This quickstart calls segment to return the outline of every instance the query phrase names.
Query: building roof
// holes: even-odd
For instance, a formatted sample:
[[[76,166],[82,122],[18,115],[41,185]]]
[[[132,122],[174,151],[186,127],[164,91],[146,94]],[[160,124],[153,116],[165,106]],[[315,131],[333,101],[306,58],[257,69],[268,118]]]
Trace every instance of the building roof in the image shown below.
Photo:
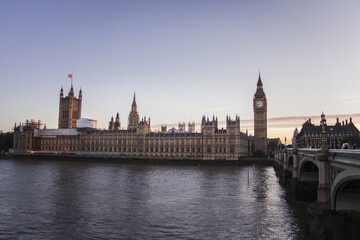
[[[264,96],[265,95],[265,91],[264,93],[263,89],[257,89],[256,94],[255,92],[255,96]]]
[[[350,123],[342,124],[338,122],[334,125],[326,125],[325,127],[326,133],[335,134],[355,134],[359,133],[359,131],[353,123],[351,119],[350,118]],[[317,126],[311,123],[311,120],[307,120],[302,126],[302,128],[297,136],[301,136],[305,134],[321,134],[322,132],[322,127],[319,125]]]

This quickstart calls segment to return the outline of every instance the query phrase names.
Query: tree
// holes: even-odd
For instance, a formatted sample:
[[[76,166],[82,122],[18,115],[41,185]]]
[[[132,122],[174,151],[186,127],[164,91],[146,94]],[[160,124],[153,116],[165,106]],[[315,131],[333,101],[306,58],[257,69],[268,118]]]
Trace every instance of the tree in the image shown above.
[[[350,144],[350,146],[354,146],[352,147],[356,148],[360,147],[360,138],[359,134],[352,134],[354,135],[350,135],[344,136],[344,137],[341,142],[341,144],[346,143]]]
[[[4,151],[7,152],[8,152],[9,148],[13,148],[13,139],[14,133],[12,132],[8,132],[6,133],[0,134],[0,152]]]
[[[259,150],[256,150],[253,152],[253,156],[256,157],[265,157],[266,155],[263,151]]]
[[[275,152],[275,151],[279,149],[279,144],[280,140],[278,138],[276,139],[269,139],[267,145],[267,151],[270,157],[273,157]]]

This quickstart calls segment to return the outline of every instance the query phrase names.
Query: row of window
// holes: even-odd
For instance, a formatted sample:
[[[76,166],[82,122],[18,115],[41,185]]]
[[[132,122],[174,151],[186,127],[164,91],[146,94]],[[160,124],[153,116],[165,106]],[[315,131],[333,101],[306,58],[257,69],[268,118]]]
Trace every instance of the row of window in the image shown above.
[[[82,147],[81,151],[112,152],[143,152],[142,148],[132,147],[114,147],[91,146],[87,147]],[[170,147],[172,148],[164,147],[146,147],[144,152],[157,152],[164,153],[162,152],[181,153],[201,153],[201,149],[200,147],[196,148],[195,147],[191,148],[187,147],[178,148]],[[43,146],[42,145],[41,150],[50,151],[80,151],[79,147],[75,146]]]
[[[144,152],[151,153],[201,153],[201,147],[164,147],[146,147]],[[142,148],[132,147],[108,147],[90,146],[88,147],[82,147],[81,151],[86,151],[93,152],[91,151],[102,152],[143,152]],[[41,150],[50,151],[80,151],[78,146],[68,146],[70,147],[62,146],[42,146]],[[226,148],[215,148],[215,153],[226,153]],[[207,153],[211,154],[212,153],[210,145],[207,148]],[[230,147],[230,153],[234,153],[234,147]]]

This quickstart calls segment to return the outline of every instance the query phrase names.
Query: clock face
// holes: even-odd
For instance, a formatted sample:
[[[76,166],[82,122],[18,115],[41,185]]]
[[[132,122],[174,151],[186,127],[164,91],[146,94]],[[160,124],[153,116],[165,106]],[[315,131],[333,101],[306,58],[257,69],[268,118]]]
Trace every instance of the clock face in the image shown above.
[[[263,101],[257,101],[256,104],[257,107],[259,108],[263,107]]]

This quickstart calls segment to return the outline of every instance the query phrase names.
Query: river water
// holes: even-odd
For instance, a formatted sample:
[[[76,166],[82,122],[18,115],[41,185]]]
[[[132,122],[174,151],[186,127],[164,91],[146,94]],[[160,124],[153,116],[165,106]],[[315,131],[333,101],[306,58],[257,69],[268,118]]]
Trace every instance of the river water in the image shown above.
[[[280,185],[272,167],[267,166],[206,166],[139,165],[81,162],[0,160],[0,239],[7,239],[303,239],[306,224],[305,217],[305,206],[285,201],[285,191]]]

